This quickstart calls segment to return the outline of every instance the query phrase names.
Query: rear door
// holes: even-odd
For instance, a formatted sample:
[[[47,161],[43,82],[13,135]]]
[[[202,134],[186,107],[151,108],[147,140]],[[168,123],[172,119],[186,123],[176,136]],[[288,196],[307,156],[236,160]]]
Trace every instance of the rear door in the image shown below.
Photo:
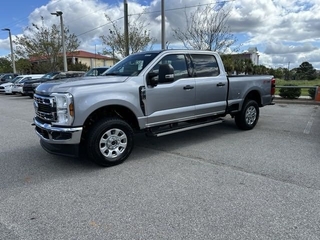
[[[213,115],[221,114],[225,112],[227,104],[227,100],[228,82],[225,74],[220,74],[220,69],[217,60],[215,56],[210,54],[191,54],[191,57],[194,69],[194,74],[196,86],[195,114],[198,117],[203,117]]]
[[[174,81],[171,82],[161,83],[154,87],[146,86],[146,113],[148,117],[148,125],[150,126],[163,124],[180,121],[193,118],[194,117],[195,103],[195,81],[188,71],[190,63],[190,59],[184,54],[167,54],[149,71],[152,72],[157,73],[160,64],[171,64],[174,69]]]

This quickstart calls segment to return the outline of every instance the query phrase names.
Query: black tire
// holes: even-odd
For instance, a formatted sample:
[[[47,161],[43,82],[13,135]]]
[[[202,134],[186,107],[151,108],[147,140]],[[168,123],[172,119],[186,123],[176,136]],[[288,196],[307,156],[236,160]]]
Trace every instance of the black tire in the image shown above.
[[[243,130],[250,130],[254,128],[258,121],[259,117],[259,107],[256,101],[252,100],[249,100],[245,102],[240,113],[238,113],[235,117],[235,122],[238,127],[239,128]]]
[[[122,163],[130,154],[133,148],[134,142],[133,131],[130,125],[124,121],[120,119],[116,118],[105,118],[95,124],[89,132],[87,136],[86,145],[87,153],[89,158],[94,162],[102,166],[108,167],[116,165]]]

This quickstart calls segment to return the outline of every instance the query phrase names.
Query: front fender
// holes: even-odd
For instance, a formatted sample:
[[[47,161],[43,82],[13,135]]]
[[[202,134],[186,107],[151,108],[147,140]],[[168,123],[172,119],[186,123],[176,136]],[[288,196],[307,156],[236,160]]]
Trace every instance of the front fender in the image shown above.
[[[92,95],[84,95],[80,97],[78,95],[75,101],[75,120],[73,124],[75,126],[82,126],[88,117],[95,111],[103,107],[114,105],[125,107],[131,110],[137,118],[143,116],[143,112],[140,108],[140,104],[138,88],[137,87],[136,92],[102,92],[96,93]]]

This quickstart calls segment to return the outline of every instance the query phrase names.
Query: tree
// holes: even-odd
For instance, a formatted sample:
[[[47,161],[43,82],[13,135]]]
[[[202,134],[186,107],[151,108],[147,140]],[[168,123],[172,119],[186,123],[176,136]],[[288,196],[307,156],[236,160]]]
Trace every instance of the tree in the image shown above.
[[[9,73],[13,72],[13,69],[11,65],[11,61],[10,61],[7,59],[2,57],[1,59],[0,57],[0,73]]]
[[[60,27],[54,24],[50,27],[52,28],[46,27],[43,23],[41,27],[36,24],[32,24],[32,26],[27,28],[25,33],[21,36],[17,36],[14,42],[16,45],[16,49],[15,53],[20,57],[27,59],[35,60],[42,64],[41,65],[40,68],[46,72],[58,70],[63,68],[62,51],[62,45]],[[74,34],[70,34],[69,30],[66,26],[64,29],[66,52],[73,52],[79,47],[80,43],[77,38]]]
[[[129,54],[139,52],[145,50],[148,46],[152,46],[156,39],[150,37],[150,31],[146,29],[148,24],[144,21],[140,21],[141,14],[135,19],[130,18],[128,24],[129,46]],[[114,59],[114,54],[117,53],[121,57],[126,57],[126,44],[124,31],[119,27],[117,25],[115,21],[112,21],[111,17],[105,14],[106,19],[111,22],[111,29],[109,29],[109,34],[105,36],[100,36],[104,44],[110,47]]]
[[[235,69],[235,64],[234,60],[231,55],[227,54],[221,54],[221,56],[224,66],[226,72],[231,75],[232,74],[234,73]]]
[[[261,75],[268,74],[269,72],[269,70],[266,66],[262,65],[257,65],[253,66],[253,74],[257,75]]]
[[[315,80],[317,77],[316,73],[316,69],[313,68],[312,64],[311,64],[308,62],[303,62],[297,69],[297,74],[296,72],[297,79],[304,80]]]
[[[16,66],[17,72],[20,72],[18,73],[22,74],[35,73],[32,70],[32,66],[31,62],[27,59],[26,59],[21,58],[16,61]]]
[[[85,71],[85,72],[89,70],[91,68],[85,64],[84,64],[80,62],[76,62],[76,63],[70,65],[68,69],[71,71]]]
[[[185,10],[186,25],[186,29],[182,29],[178,28],[173,30],[175,38],[183,43],[186,48],[190,49],[218,51],[218,52],[223,53],[232,45],[237,41],[234,35],[230,33],[229,26],[227,26],[227,21],[231,11],[227,9],[223,6],[214,8],[210,5],[206,5],[205,7],[199,5],[195,11],[191,13],[187,13]]]

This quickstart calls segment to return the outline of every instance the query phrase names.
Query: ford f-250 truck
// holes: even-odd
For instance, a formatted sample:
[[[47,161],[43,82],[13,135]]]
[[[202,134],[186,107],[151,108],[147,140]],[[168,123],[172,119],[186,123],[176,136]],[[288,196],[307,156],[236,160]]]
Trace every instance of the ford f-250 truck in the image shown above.
[[[134,145],[134,133],[144,131],[149,135],[160,136],[220,123],[228,113],[235,118],[236,125],[241,129],[250,130],[256,125],[259,117],[259,107],[273,104],[273,98],[275,90],[275,79],[271,76],[228,76],[225,71],[224,66],[219,54],[209,51],[183,50],[160,50],[137,53],[130,55],[108,70],[105,76],[73,78],[60,81],[44,83],[38,86],[34,95],[35,116],[33,122],[42,147],[50,153],[78,156],[80,149],[84,149],[89,158],[98,164],[104,166],[109,166],[121,163],[130,155]]]

